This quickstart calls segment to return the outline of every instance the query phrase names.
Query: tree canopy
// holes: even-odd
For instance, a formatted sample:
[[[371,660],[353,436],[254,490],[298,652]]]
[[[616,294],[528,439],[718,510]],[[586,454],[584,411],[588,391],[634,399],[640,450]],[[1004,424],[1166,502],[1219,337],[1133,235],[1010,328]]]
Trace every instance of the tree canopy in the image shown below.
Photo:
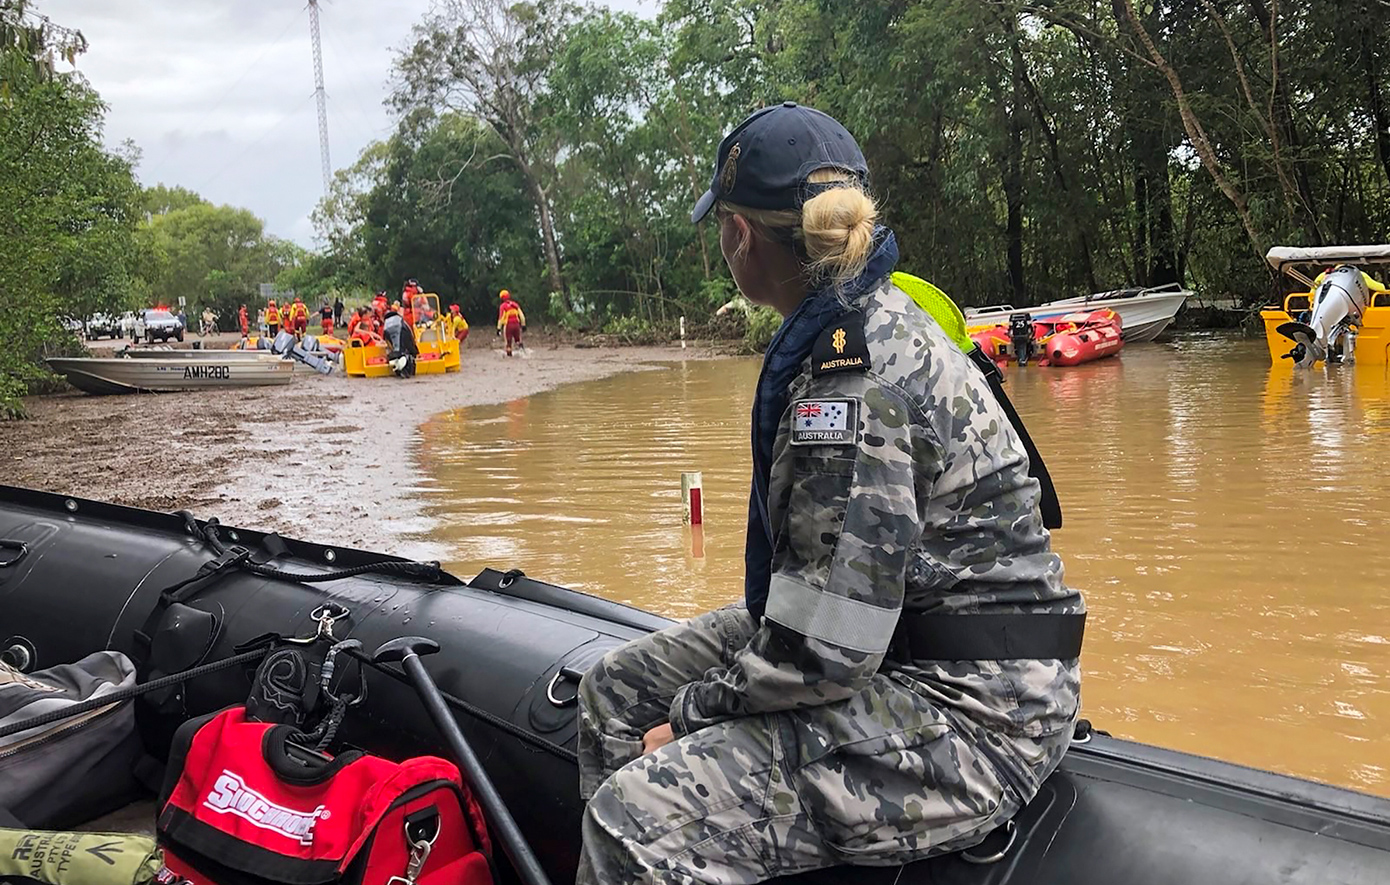
[[[329,203],[375,209],[331,216],[327,252],[375,285],[410,274],[457,293],[486,292],[508,273],[513,288],[559,288],[553,316],[597,324],[619,315],[659,321],[667,307],[700,313],[731,292],[712,233],[689,225],[688,210],[708,181],[715,144],[746,112],[790,98],[841,118],[865,148],[887,222],[897,230],[906,268],[931,278],[964,304],[1029,303],[1128,285],[1180,284],[1258,302],[1272,286],[1260,257],[1268,246],[1380,241],[1390,226],[1390,45],[1390,5],[1372,0],[1137,2],[1133,0],[918,0],[868,4],[846,0],[668,0],[653,21],[614,11],[505,0],[452,0],[421,21],[396,73],[401,129],[388,143],[371,146]],[[457,262],[460,246],[474,251],[482,234],[487,260]],[[428,148],[471,124],[480,138]]]

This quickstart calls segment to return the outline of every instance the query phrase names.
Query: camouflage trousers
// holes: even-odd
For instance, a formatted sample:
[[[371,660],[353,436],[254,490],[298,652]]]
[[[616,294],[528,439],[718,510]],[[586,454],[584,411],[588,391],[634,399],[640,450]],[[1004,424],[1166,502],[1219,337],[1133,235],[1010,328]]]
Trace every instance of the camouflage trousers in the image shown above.
[[[1018,810],[1061,757],[1056,740],[1030,741],[996,738],[932,702],[907,681],[880,675],[853,697],[818,708],[736,718],[707,727],[644,756],[641,739],[647,730],[667,721],[670,703],[677,690],[713,667],[728,667],[754,634],[754,621],[744,608],[730,606],[632,642],[607,654],[582,681],[578,747],[581,795],[587,800],[578,883],[747,883],[839,864],[895,865],[975,845]]]

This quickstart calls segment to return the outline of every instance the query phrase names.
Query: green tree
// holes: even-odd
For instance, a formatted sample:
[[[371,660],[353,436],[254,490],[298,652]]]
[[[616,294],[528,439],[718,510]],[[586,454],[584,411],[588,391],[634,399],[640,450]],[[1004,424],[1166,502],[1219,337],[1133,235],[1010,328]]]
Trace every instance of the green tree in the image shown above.
[[[560,240],[555,224],[552,192],[558,148],[541,118],[547,64],[576,8],[561,0],[440,0],[414,30],[415,45],[396,62],[399,86],[392,100],[403,112],[422,111],[429,115],[452,112],[481,122],[495,138],[493,155],[462,155],[439,167],[435,197],[448,200],[458,179],[474,174],[474,164],[500,157],[512,162],[523,182],[541,232],[551,291],[565,292]]]
[[[87,46],[81,35],[31,14],[23,0],[0,0],[0,242],[0,339],[0,414],[19,414],[22,394],[47,375],[41,357],[76,345],[58,322],[61,315],[80,319],[95,311],[116,311],[131,301],[139,288],[149,253],[140,247],[136,226],[139,213],[139,192],[132,176],[129,156],[106,151],[100,141],[104,108],[98,96],[79,75],[55,73],[50,61],[55,56],[71,60]]]
[[[303,261],[303,250],[294,244],[265,235],[263,222],[248,210],[197,201],[154,216],[149,223],[149,240],[156,268],[152,278],[152,295],[161,303],[174,306],[180,296],[186,299],[191,314],[207,306],[224,318],[234,315],[240,305],[258,301],[258,284],[274,282],[283,271]]]

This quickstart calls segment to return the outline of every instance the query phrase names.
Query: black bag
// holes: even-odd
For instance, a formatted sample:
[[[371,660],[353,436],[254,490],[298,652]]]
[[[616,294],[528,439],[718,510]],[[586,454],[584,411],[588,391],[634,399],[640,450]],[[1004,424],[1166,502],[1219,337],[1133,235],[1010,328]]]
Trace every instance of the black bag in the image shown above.
[[[131,802],[142,793],[134,771],[144,752],[136,729],[132,702],[127,700],[0,738],[0,805],[29,827],[62,829],[88,821]],[[136,668],[124,654],[103,650],[76,662],[26,674],[0,663],[0,727],[15,724],[132,686],[136,681]]]

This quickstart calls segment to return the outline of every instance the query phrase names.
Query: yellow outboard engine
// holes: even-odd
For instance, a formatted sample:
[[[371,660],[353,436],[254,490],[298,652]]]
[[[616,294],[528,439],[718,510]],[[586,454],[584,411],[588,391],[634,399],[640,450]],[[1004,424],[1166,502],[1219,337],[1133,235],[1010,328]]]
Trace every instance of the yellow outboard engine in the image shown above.
[[[1370,290],[1363,273],[1352,265],[1341,265],[1325,275],[1316,293],[1311,316],[1308,323],[1290,322],[1279,325],[1277,331],[1296,343],[1284,358],[1291,359],[1300,367],[1308,367],[1332,357],[1346,363],[1354,361],[1356,335],[1364,312],[1371,300]]]

